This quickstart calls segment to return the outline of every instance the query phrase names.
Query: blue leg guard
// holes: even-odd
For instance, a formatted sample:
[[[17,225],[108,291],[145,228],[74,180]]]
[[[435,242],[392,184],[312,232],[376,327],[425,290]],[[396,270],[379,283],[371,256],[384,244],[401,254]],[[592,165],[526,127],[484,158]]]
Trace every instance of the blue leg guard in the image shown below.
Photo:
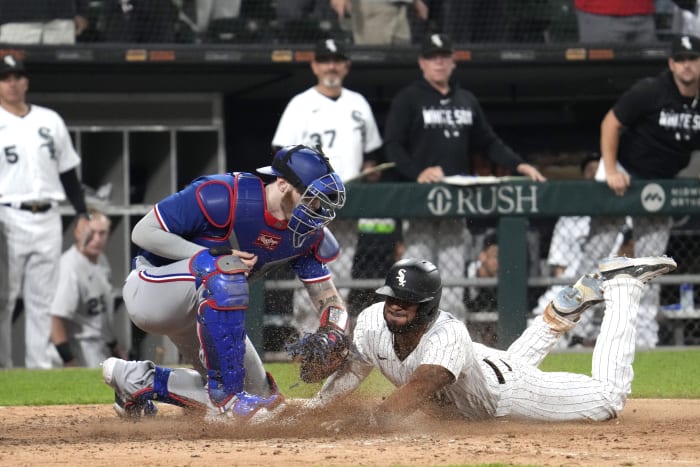
[[[207,369],[209,398],[218,406],[223,406],[236,394],[243,390],[245,371],[244,365],[245,347],[245,314],[240,311],[220,311],[212,308],[205,303],[200,306],[198,318],[199,326],[199,337],[203,353],[203,363]]]
[[[230,255],[216,256],[205,250],[194,256],[191,262],[191,270],[203,288],[202,297],[198,312],[198,334],[202,351],[202,362],[207,369],[209,398],[217,407],[223,407],[237,394],[242,392],[245,373],[244,363],[245,349],[245,314],[249,301],[247,280],[245,276],[247,269],[239,258]]]

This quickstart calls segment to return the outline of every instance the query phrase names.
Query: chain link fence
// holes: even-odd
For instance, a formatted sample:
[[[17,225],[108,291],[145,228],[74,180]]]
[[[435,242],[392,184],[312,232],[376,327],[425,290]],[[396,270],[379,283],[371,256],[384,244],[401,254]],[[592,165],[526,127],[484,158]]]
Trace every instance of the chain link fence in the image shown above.
[[[342,254],[330,265],[336,282],[353,315],[377,299],[372,291],[383,282],[384,275],[394,260],[411,251],[423,251],[429,259],[439,258],[445,287],[441,307],[466,323],[474,341],[496,346],[498,317],[498,269],[507,265],[498,265],[498,238],[497,219],[453,219],[449,225],[438,219],[409,219],[374,218],[370,219],[338,219],[330,226],[341,244]],[[678,268],[675,272],[656,279],[642,300],[638,322],[638,346],[644,348],[677,345],[700,345],[700,311],[680,309],[680,284],[693,283],[695,298],[700,287],[700,221],[694,216],[678,216],[673,218],[666,248],[661,244],[649,247],[657,254],[667,254],[677,260]],[[590,230],[591,216],[563,216],[531,219],[527,235],[528,254],[528,314],[531,318],[541,313],[559,288],[577,281],[587,248],[586,240]],[[265,351],[281,351],[285,340],[298,332],[310,332],[316,329],[318,318],[299,283],[290,271],[284,271],[266,281]],[[562,339],[561,348],[593,346],[603,317],[600,306],[586,313],[573,332]],[[608,254],[635,257],[634,218],[619,218],[620,226]],[[410,245],[412,227],[425,228],[422,245]],[[452,237],[459,240],[452,243],[443,241],[448,232],[440,229],[457,228]],[[446,247],[447,256],[441,256],[436,250],[440,244]]]

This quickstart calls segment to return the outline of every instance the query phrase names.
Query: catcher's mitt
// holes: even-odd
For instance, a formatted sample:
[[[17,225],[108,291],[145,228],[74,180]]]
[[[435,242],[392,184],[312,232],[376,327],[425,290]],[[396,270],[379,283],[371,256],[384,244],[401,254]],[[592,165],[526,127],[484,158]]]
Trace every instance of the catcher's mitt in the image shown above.
[[[286,345],[287,352],[293,358],[299,357],[301,361],[300,374],[301,380],[307,383],[315,383],[323,380],[341,367],[345,361],[348,354],[349,344],[348,338],[338,330],[327,326],[319,328],[314,334],[307,334],[297,341]]]

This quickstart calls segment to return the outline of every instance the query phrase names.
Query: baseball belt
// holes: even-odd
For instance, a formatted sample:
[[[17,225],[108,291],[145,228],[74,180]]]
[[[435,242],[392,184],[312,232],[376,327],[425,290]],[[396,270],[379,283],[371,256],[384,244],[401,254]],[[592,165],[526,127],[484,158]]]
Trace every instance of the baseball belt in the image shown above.
[[[24,202],[17,205],[10,203],[3,203],[4,206],[17,208],[18,209],[29,211],[33,213],[42,213],[46,212],[51,209],[53,205],[50,203],[38,203]]]

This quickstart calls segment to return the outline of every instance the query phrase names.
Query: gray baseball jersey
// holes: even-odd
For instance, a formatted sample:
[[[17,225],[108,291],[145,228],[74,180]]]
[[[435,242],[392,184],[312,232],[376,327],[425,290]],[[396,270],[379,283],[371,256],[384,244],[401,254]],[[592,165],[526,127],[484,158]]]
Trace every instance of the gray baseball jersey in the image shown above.
[[[17,299],[21,294],[24,299],[26,322],[25,332],[26,366],[30,368],[51,368],[49,345],[50,327],[49,310],[57,282],[62,230],[60,214],[57,209],[36,213],[18,208],[22,202],[56,203],[66,198],[58,175],[78,166],[80,162],[63,121],[57,113],[41,106],[31,105],[29,113],[21,117],[12,114],[0,107],[0,238],[4,248],[0,248],[0,262],[8,267],[0,269],[0,280],[4,285],[0,290],[0,302],[5,305],[0,311],[0,367],[11,367],[11,317]]]
[[[105,254],[99,255],[97,264],[92,262],[77,250],[75,245],[62,254],[60,265],[60,278],[51,309],[51,314],[65,319],[67,331],[73,352],[81,366],[96,367],[109,356],[106,344],[114,340],[113,325],[114,301],[112,296],[111,269]]]
[[[616,416],[623,408],[631,388],[636,313],[644,286],[638,279],[617,278],[603,283],[606,309],[600,336],[593,353],[592,377],[579,374],[541,371],[538,366],[560,337],[539,317],[505,352],[472,342],[464,325],[446,312],[441,312],[436,322],[426,332],[413,352],[402,361],[397,358],[393,348],[393,338],[383,319],[383,302],[373,305],[361,312],[354,333],[351,364],[329,378],[319,392],[309,403],[309,407],[320,406],[354,390],[375,366],[396,387],[406,384],[419,366],[425,364],[442,366],[455,376],[455,382],[439,392],[438,396],[467,419],[480,419],[504,416],[550,421],[581,420],[605,420]]]

